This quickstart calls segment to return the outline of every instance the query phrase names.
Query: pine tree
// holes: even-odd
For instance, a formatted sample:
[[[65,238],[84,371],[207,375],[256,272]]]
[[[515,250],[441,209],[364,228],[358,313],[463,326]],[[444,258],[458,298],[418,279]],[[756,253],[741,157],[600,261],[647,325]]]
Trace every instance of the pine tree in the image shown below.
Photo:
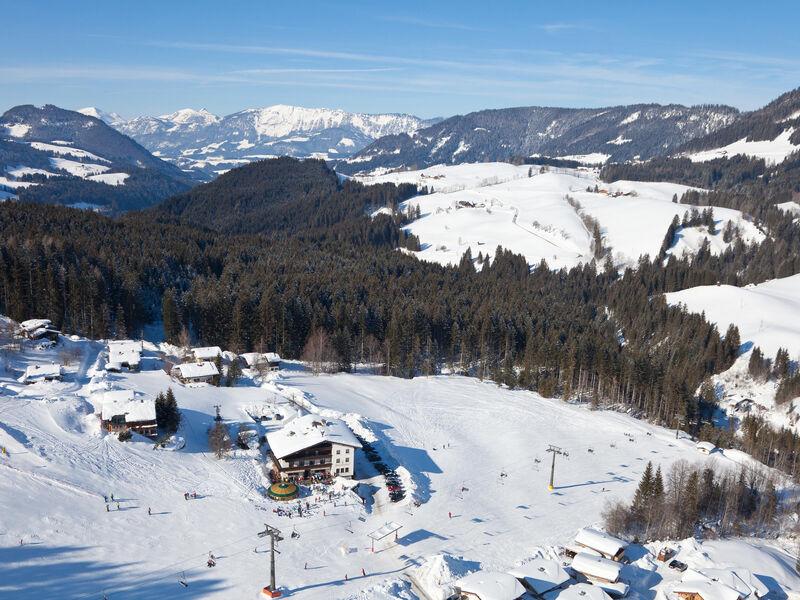
[[[181,327],[179,313],[174,291],[170,288],[165,291],[162,298],[162,318],[166,341],[172,344],[178,343]]]
[[[631,509],[635,512],[640,512],[646,507],[653,493],[654,479],[652,462],[648,461],[648,463],[643,474],[636,491]]]
[[[220,386],[220,380],[222,376],[223,370],[222,356],[219,353],[214,361],[216,366],[219,373],[219,376],[214,379],[214,385],[218,387]]]
[[[234,386],[238,380],[242,375],[242,370],[238,359],[234,359],[231,364],[228,370],[226,380],[226,387],[230,387]]]

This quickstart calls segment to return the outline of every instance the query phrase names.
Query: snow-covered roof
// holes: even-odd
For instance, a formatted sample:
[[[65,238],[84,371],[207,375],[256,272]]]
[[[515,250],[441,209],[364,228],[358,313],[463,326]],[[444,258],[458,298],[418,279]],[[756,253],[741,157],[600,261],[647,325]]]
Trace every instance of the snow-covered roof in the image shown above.
[[[673,591],[677,594],[695,594],[699,596],[704,600],[739,600],[742,596],[739,591],[723,583],[709,580],[695,579],[687,581],[683,581],[675,587]]]
[[[529,562],[508,571],[509,574],[524,581],[534,592],[540,595],[548,591],[558,587],[570,580],[570,576],[557,560],[541,558],[536,558]]]
[[[137,365],[141,363],[141,353],[137,350],[134,351],[130,350],[125,350],[121,351],[115,348],[114,348],[109,351],[109,357],[108,362],[110,363],[122,365],[122,364]]]
[[[193,348],[192,351],[196,359],[202,361],[208,361],[216,359],[217,356],[222,354],[222,349],[218,346],[214,346],[210,347],[201,347]]]
[[[53,329],[52,321],[48,319],[30,319],[20,323],[20,327],[27,332],[31,332],[41,328],[49,329]]]
[[[368,537],[375,540],[380,540],[394,533],[400,529],[402,525],[392,521],[386,523],[378,529],[368,534]]]
[[[142,341],[124,340],[117,341],[109,341],[108,346],[109,354],[113,352],[128,353],[136,352],[141,354],[143,350],[143,345]]]
[[[557,594],[553,600],[610,600],[610,597],[601,588],[585,583],[580,583],[569,586]]]
[[[25,378],[28,379],[56,377],[61,375],[61,369],[60,365],[53,363],[54,364],[32,365],[27,367],[25,373]]]
[[[628,543],[607,533],[591,528],[586,527],[578,531],[575,538],[575,542],[580,545],[593,549],[607,555],[616,556],[619,552],[627,548]]]
[[[272,352],[268,352],[264,354],[264,356],[265,360],[270,363],[280,362],[281,358],[280,357],[277,353]]]
[[[607,580],[613,582],[617,581],[620,575],[621,568],[620,564],[612,560],[584,553],[579,553],[573,558],[572,565],[573,569],[588,576]]]
[[[463,593],[474,594],[482,600],[515,600],[525,593],[525,589],[515,577],[506,573],[478,571],[460,579],[454,583]]]
[[[240,355],[240,359],[241,357],[249,367],[253,367],[257,365],[261,359],[262,355],[261,353],[253,352],[248,353],[244,353]]]
[[[124,415],[126,423],[145,421],[156,421],[155,404],[153,400],[144,398],[135,398],[133,390],[115,390],[115,391],[104,392],[101,416],[102,420],[107,421],[116,416]]]
[[[173,368],[180,372],[181,377],[188,379],[202,377],[215,376],[220,374],[215,363],[206,361],[207,362],[185,363],[177,365]]]
[[[706,441],[701,441],[696,444],[696,448],[698,451],[710,454],[717,448],[713,443]]]
[[[327,419],[315,414],[308,414],[291,420],[283,428],[267,433],[267,441],[273,454],[279,459],[304,449],[312,447],[323,442],[328,442],[355,447],[360,447],[361,445],[349,428],[343,421],[335,419]]]
[[[765,595],[769,592],[769,588],[747,569],[738,569],[709,568],[705,569],[688,569],[681,580],[684,582],[703,580],[722,583],[738,591],[744,599],[751,594],[761,597]]]

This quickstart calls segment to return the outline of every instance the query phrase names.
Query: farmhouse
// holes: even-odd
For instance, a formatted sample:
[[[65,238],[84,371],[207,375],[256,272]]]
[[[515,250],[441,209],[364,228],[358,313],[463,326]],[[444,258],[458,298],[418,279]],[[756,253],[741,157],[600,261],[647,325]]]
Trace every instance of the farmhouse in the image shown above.
[[[506,573],[477,571],[456,581],[455,586],[461,600],[517,600],[525,594],[526,590],[515,577]]]
[[[558,561],[550,559],[541,558],[537,558],[533,560],[513,569],[508,571],[509,574],[517,578],[527,590],[536,595],[541,596],[550,591],[561,587],[572,579]]]
[[[283,479],[306,479],[316,476],[340,476],[350,478],[354,477],[354,459],[355,449],[362,446],[343,421],[332,419],[325,419],[313,413],[292,419],[281,429],[269,432],[266,437],[270,450],[270,457]]]
[[[106,366],[107,371],[119,372],[124,367],[132,371],[139,371],[141,360],[141,355],[143,351],[143,345],[141,341],[131,341],[110,341],[108,344],[108,360]]]
[[[26,368],[24,379],[24,384],[33,384],[42,381],[48,381],[61,380],[62,375],[61,366],[54,363],[49,365],[33,365]]]
[[[744,600],[740,592],[724,583],[698,579],[696,580],[683,581],[673,590],[676,595],[685,600]]]
[[[33,341],[38,341],[44,339],[57,342],[59,337],[60,333],[53,325],[49,319],[30,319],[20,323],[20,328],[22,336]]]
[[[579,553],[573,558],[572,565],[573,570],[587,578],[592,583],[603,589],[608,594],[615,597],[622,597],[626,596],[629,590],[628,584],[620,580],[621,566],[619,563],[600,556],[596,556],[585,553]]]
[[[220,375],[215,362],[197,362],[195,363],[187,363],[176,365],[171,371],[171,375],[175,377],[184,384],[189,383],[203,383],[214,382]]]
[[[212,361],[222,354],[222,350],[217,345],[212,347],[203,347],[193,348],[192,352],[197,362]]]
[[[580,547],[592,550],[604,557],[616,561],[621,560],[628,546],[627,542],[601,531],[591,528],[584,528],[579,530],[575,538],[575,544]]]
[[[142,398],[136,398],[133,390],[118,390],[104,392],[101,416],[102,427],[110,433],[131,430],[154,439],[157,435],[157,427],[155,405],[153,400]]]

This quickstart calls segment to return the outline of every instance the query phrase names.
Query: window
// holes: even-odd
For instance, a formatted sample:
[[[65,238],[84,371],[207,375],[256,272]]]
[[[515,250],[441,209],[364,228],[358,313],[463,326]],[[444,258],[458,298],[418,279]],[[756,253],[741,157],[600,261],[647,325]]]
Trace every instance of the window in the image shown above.
[[[344,462],[349,462],[349,457],[345,457],[344,460]]]
[[[341,452],[340,448],[339,450],[338,448],[336,451],[336,454],[340,454]]]
[[[338,464],[340,463],[340,459],[338,458],[336,458],[336,463]]]
[[[345,453],[349,453],[348,454],[350,453],[350,449],[348,447],[346,450],[345,448]]]

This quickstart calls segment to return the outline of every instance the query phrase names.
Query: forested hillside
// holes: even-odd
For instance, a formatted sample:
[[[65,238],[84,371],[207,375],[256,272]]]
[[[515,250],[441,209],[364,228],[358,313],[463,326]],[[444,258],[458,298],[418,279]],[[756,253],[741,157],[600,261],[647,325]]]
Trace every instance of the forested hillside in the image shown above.
[[[363,217],[364,203],[403,197],[409,192],[389,186],[367,189],[355,182],[342,183],[320,163],[284,159],[251,165],[241,171],[244,182],[259,168],[276,176],[251,183],[257,198],[241,193],[241,224],[233,217],[236,204],[223,187],[240,174],[197,189],[198,206],[209,205],[195,215],[179,196],[165,203],[175,211],[149,210],[114,219],[61,207],[21,203],[0,204],[0,311],[16,319],[47,316],[62,330],[98,337],[130,335],[148,322],[162,317],[168,339],[176,341],[184,329],[197,343],[218,344],[235,351],[274,350],[291,359],[303,356],[310,338],[321,341],[325,359],[347,371],[355,361],[386,363],[385,372],[409,378],[447,368],[565,398],[580,397],[598,404],[628,407],[660,423],[673,425],[677,416],[692,431],[713,439],[727,434],[710,426],[711,400],[695,394],[707,377],[729,367],[737,354],[740,339],[735,327],[720,333],[701,316],[668,307],[659,293],[720,279],[741,283],[799,271],[797,230],[766,208],[772,241],[754,249],[738,245],[718,258],[705,251],[691,261],[670,258],[665,269],[660,259],[641,258],[637,269],[627,269],[620,277],[608,263],[552,272],[544,262],[531,273],[524,258],[498,248],[493,259],[476,272],[470,255],[451,268],[417,261],[396,249],[407,241],[397,216]],[[287,233],[256,220],[272,208],[298,217]],[[313,214],[315,227],[298,226]],[[772,437],[771,428],[761,428],[759,435]],[[230,232],[263,231],[257,236]],[[735,204],[737,192],[727,192]]]

